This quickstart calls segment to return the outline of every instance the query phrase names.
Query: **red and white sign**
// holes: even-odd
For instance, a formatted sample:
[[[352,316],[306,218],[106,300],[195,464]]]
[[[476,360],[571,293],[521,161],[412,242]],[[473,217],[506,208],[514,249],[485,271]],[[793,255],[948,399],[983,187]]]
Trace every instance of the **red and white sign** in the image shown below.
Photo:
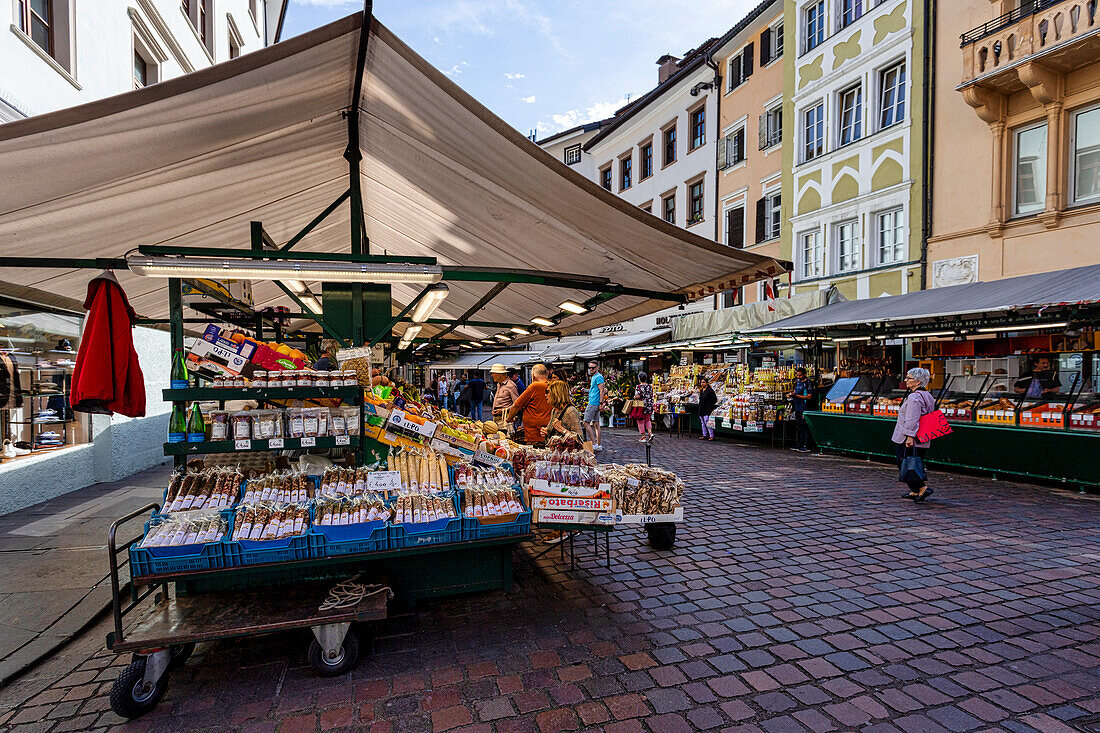
[[[604,512],[609,512],[612,508],[612,501],[608,499],[593,498],[565,497],[531,496],[532,509],[578,510]]]

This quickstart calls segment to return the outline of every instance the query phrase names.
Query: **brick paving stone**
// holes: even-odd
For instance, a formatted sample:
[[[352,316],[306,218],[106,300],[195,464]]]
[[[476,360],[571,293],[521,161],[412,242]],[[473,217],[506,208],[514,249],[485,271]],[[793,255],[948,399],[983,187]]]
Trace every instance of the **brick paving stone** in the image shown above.
[[[202,727],[212,710],[224,711],[224,726],[255,730],[342,728],[402,732],[443,728],[452,731],[519,733],[556,727],[634,732],[661,728],[762,731],[862,729],[878,733],[960,730],[1063,731],[1082,715],[1100,713],[1100,565],[1095,556],[1095,500],[1052,489],[935,472],[937,495],[920,507],[894,499],[891,466],[835,457],[809,457],[761,447],[660,437],[653,449],[655,463],[679,472],[688,488],[685,506],[691,514],[673,551],[652,551],[641,531],[620,529],[611,534],[611,568],[582,553],[573,571],[553,553],[517,570],[514,591],[430,602],[378,624],[375,653],[346,678],[315,678],[289,635],[209,645],[173,676],[168,694],[157,710],[127,731]],[[107,708],[105,694],[127,658],[102,651],[102,633],[93,629],[94,643],[73,642],[58,680],[17,698],[10,687],[0,692],[0,726],[34,731],[56,720],[61,728],[94,730],[121,724]],[[606,460],[625,462],[642,458],[640,447],[623,433],[608,431]]]

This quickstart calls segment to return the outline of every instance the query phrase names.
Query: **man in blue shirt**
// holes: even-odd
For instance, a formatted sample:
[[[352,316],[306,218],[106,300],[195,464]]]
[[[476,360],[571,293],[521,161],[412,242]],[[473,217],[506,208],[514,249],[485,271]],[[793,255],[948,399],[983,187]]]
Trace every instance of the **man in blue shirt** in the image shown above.
[[[599,413],[601,407],[606,401],[607,394],[605,380],[599,371],[597,362],[589,362],[587,371],[590,378],[590,384],[588,402],[583,418],[589,438],[593,444],[593,450],[597,452],[604,450],[600,444],[600,436]]]
[[[482,420],[482,410],[485,394],[485,383],[481,376],[480,371],[475,371],[468,382],[470,390],[470,418],[476,420]]]
[[[787,393],[787,397],[791,400],[793,413],[796,424],[797,437],[795,446],[792,450],[800,452],[810,452],[808,445],[809,436],[803,413],[809,406],[813,396],[813,388],[804,367],[798,367],[795,372],[796,377],[793,391]]]

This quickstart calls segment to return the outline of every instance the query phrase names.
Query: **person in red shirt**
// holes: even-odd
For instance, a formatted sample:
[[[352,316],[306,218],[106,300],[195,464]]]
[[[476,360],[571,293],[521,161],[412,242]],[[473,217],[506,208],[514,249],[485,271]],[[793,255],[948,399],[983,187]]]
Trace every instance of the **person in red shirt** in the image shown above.
[[[551,407],[546,395],[549,370],[544,364],[536,364],[531,371],[533,381],[512,405],[507,412],[506,421],[514,420],[517,415],[522,412],[522,424],[524,432],[524,441],[529,444],[537,444],[542,442],[541,429],[548,425],[551,412]]]

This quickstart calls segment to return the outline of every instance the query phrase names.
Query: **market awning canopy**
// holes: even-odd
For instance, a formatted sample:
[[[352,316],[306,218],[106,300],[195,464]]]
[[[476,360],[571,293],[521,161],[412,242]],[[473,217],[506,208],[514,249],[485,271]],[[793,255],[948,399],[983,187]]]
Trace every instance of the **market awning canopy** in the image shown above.
[[[359,103],[358,152],[349,146],[348,110],[352,109],[362,14],[357,14],[272,46],[197,72],[114,97],[0,126],[0,257],[118,258],[142,244],[247,249],[251,221],[260,221],[277,245],[283,245],[324,209],[350,191],[348,155],[362,154],[360,181],[369,254],[435,256],[443,266],[545,270],[600,277],[623,287],[699,297],[783,272],[778,261],[719,244],[669,224],[619,198],[565,166],[487,110],[378,23],[371,21]],[[519,282],[511,284],[469,318],[491,323],[522,323],[556,313],[558,302],[587,300],[593,292]],[[562,318],[557,331],[575,333],[659,310],[670,303],[637,295],[616,295],[586,313]],[[0,270],[0,279],[80,301],[92,272],[72,269]],[[351,213],[346,199],[294,247],[297,252],[350,252]],[[117,272],[135,310],[148,317],[168,316],[165,281]],[[457,319],[494,288],[492,280],[456,281],[436,317]],[[274,283],[263,281],[254,288],[256,306],[290,304]],[[409,285],[393,286],[394,313],[420,291]],[[467,337],[487,334],[492,328],[463,328]],[[428,326],[423,336],[443,327]]]
[[[671,330],[666,328],[639,333],[600,337],[591,339],[559,342],[551,343],[540,351],[538,342],[532,344],[533,352],[536,356],[529,361],[554,362],[568,361],[578,358],[592,358],[624,350],[629,347],[651,342],[668,335]]]
[[[493,364],[500,363],[507,367],[514,367],[529,362],[539,352],[525,351],[517,352],[470,352],[464,353],[451,360],[435,362],[429,365],[430,370],[481,369],[489,369]]]
[[[875,324],[893,324],[898,325],[940,321],[947,318],[975,316],[986,314],[1003,316],[1011,312],[1032,315],[1066,306],[1076,306],[1100,303],[1100,264],[985,282],[972,283],[863,300],[838,302],[753,329],[748,333],[783,333],[821,331],[845,327],[875,328]]]
[[[672,338],[676,341],[696,339],[721,335],[732,335],[788,318],[794,315],[822,307],[829,303],[844,299],[834,288],[808,293],[797,294],[789,298],[781,298],[690,314],[672,319]]]

